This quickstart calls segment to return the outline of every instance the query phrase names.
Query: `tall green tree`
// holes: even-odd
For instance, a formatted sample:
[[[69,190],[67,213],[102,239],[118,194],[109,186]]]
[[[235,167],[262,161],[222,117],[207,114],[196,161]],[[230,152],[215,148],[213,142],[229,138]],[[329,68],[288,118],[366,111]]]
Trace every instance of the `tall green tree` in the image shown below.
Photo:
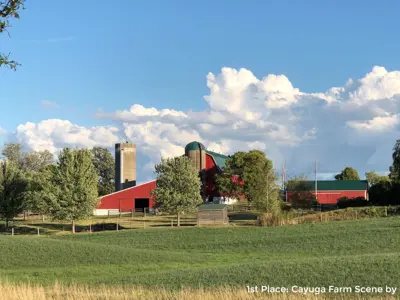
[[[54,155],[47,150],[42,151],[38,151],[24,152],[21,144],[17,143],[9,143],[4,146],[2,151],[2,155],[12,162],[15,163],[18,168],[25,172],[37,172],[43,167],[50,164],[54,163]]]
[[[370,186],[373,186],[379,183],[384,182],[389,182],[390,180],[389,176],[380,175],[378,174],[374,171],[370,171],[365,173],[366,180],[367,180]]]
[[[157,182],[155,190],[153,192],[153,196],[155,200],[157,210],[168,213],[175,214],[177,217],[177,225],[180,226],[180,216],[186,212],[190,212],[195,210],[197,206],[203,202],[201,195],[201,188],[202,184],[197,170],[192,166],[188,157],[184,156],[166,159],[162,159],[161,163],[155,166],[155,171],[157,175]]]
[[[390,167],[390,172],[389,177],[393,183],[398,184],[396,183],[400,183],[400,140],[397,140],[394,147],[393,148],[392,160],[392,164]]]
[[[7,143],[9,144],[5,144],[2,150],[2,155],[12,162],[17,166],[21,168],[23,162],[23,158],[24,154],[22,149],[22,145],[18,143]]]
[[[7,28],[10,27],[10,20],[14,18],[18,20],[20,16],[19,11],[24,8],[23,5],[25,1],[23,0],[4,0],[0,2],[0,33],[7,32],[8,34]],[[11,59],[9,54],[0,53],[0,66],[7,66],[10,68],[15,70],[19,63]]]
[[[345,167],[341,172],[333,177],[337,180],[360,180],[359,174],[358,174],[357,170],[351,167]]]
[[[23,171],[28,172],[37,172],[42,168],[48,165],[50,165],[54,163],[54,157],[52,153],[47,150],[43,150],[45,151],[35,151],[23,154],[22,164],[21,167]]]
[[[99,196],[103,196],[114,192],[115,184],[114,185],[115,179],[115,162],[113,157],[111,153],[108,149],[99,147],[94,147],[91,151],[94,157],[92,158],[94,166],[99,177],[98,184],[98,192]]]
[[[88,149],[71,150],[68,147],[59,154],[58,161],[55,167],[50,167],[42,173],[36,188],[40,192],[36,195],[42,200],[37,205],[42,211],[46,211],[53,219],[71,221],[73,234],[75,231],[75,225],[76,221],[83,219],[92,215],[97,203],[98,195],[97,189],[98,177],[92,161],[92,154]]]
[[[30,176],[29,183],[28,193],[27,198],[27,209],[34,212],[44,215],[51,215],[52,211],[52,206],[49,204],[58,201],[58,196],[61,192],[59,185],[55,185],[55,177],[57,174],[57,165],[47,165],[39,170],[34,176]]]
[[[9,221],[19,214],[24,211],[26,195],[28,183],[24,177],[22,172],[18,168],[15,164],[7,160],[2,160],[4,161],[0,161],[0,216],[4,219],[6,224],[6,228],[8,227]]]
[[[280,206],[278,201],[279,195],[279,189],[276,183],[277,178],[274,172],[272,161],[268,159],[262,151],[256,150],[252,150],[248,152],[237,152],[226,160],[226,166],[221,174],[216,175],[216,181],[218,188],[221,193],[238,199],[241,195],[245,195],[246,199],[259,209],[269,212]],[[235,176],[239,180],[232,180]]]

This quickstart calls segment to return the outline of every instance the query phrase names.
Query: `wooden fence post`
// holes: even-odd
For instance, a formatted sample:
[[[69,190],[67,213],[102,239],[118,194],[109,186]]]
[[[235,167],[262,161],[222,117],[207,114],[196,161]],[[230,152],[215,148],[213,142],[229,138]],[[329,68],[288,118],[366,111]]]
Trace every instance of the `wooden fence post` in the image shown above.
[[[37,235],[40,236],[40,230],[38,226],[37,229]]]
[[[12,236],[14,236],[14,227],[12,227]]]
[[[89,233],[92,233],[92,226],[91,228],[92,224],[90,222],[89,227]]]
[[[117,221],[116,228],[117,232],[119,229],[119,223]]]

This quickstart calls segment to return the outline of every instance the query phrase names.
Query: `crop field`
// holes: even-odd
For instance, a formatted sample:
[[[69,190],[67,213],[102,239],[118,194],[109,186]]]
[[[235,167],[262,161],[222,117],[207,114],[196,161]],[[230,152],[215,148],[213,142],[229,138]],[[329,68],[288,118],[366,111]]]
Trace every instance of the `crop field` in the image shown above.
[[[214,289],[223,286],[231,286],[244,291],[247,286],[264,285],[289,287],[293,286],[310,287],[335,285],[341,287],[368,286],[390,286],[399,287],[400,269],[400,217],[388,217],[384,218],[272,227],[236,227],[214,228],[189,227],[185,228],[158,228],[112,231],[88,234],[37,236],[0,236],[0,279],[13,283],[28,283],[52,286],[57,281],[62,284],[85,284],[93,286],[140,286],[144,288],[154,289],[162,287],[170,291],[186,288],[207,288]]]

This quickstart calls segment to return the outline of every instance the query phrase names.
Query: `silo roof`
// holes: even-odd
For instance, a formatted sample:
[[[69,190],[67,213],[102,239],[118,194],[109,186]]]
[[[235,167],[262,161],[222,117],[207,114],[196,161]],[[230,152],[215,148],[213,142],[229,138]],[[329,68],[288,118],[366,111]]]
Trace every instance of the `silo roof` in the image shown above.
[[[205,146],[202,143],[195,141],[192,142],[186,145],[185,149],[186,151],[195,150],[199,150],[199,144],[202,150],[206,150]]]

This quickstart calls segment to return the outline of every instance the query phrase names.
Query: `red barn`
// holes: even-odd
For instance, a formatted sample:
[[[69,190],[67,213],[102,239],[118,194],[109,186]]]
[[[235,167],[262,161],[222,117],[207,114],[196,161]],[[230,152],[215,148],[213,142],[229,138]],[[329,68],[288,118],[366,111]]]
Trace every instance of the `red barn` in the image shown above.
[[[134,210],[139,211],[143,211],[143,208],[153,208],[155,203],[151,196],[151,192],[156,188],[156,180],[155,180],[118,191],[100,198],[100,203],[95,211],[95,215],[108,215],[109,211],[119,211],[121,212]],[[229,157],[215,152],[209,151],[199,142],[190,142],[185,148],[185,155],[191,159],[193,166],[199,171],[202,181],[206,184],[203,193],[204,198],[210,200],[215,199],[219,199],[221,196],[215,185],[215,174],[221,172],[225,165],[226,159]],[[227,198],[226,200],[231,200]]]
[[[104,196],[100,198],[100,203],[96,209],[95,212],[96,215],[108,215],[110,211],[126,212],[137,211],[143,211],[144,208],[150,208],[154,207],[154,200],[151,196],[151,191],[155,189],[156,185],[156,180],[148,182],[132,187]]]
[[[306,192],[311,192],[317,199],[320,204],[336,204],[339,199],[343,197],[354,198],[359,197],[363,197],[368,201],[368,182],[365,180],[324,180],[322,181],[317,181],[317,185],[315,185],[315,181],[302,181],[302,186],[306,188]],[[293,189],[295,188],[288,188],[286,191],[286,201],[291,203],[291,198],[294,192],[300,192]]]

